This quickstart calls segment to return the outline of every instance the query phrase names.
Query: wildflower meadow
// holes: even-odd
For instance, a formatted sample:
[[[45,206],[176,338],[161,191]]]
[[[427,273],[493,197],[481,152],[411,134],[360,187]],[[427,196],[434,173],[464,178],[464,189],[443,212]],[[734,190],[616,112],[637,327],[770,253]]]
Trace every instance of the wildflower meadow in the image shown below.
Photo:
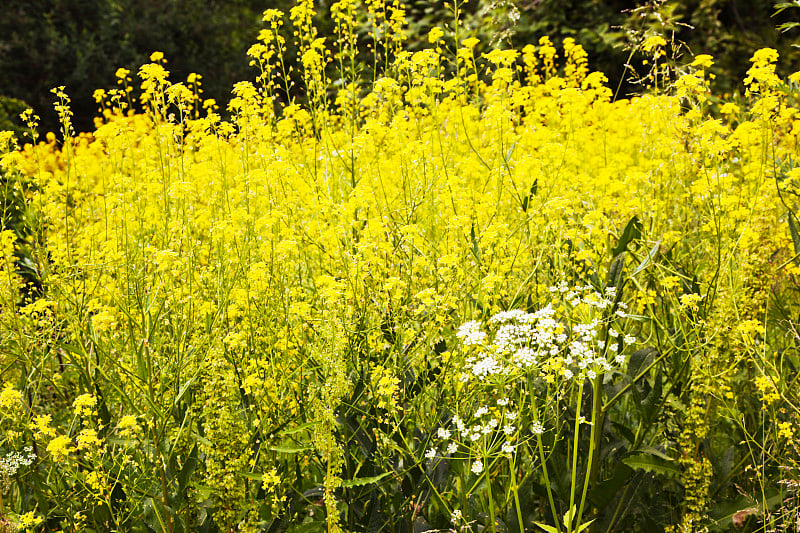
[[[0,133],[3,180],[0,244],[0,532],[467,532],[506,533],[800,531],[800,197],[800,72],[781,78],[777,51],[755,49],[738,97],[714,93],[714,58],[700,53],[668,66],[666,39],[647,35],[637,52],[649,61],[641,95],[622,99],[574,39],[554,44],[546,35],[519,50],[492,48],[459,26],[459,2],[449,26],[429,28],[427,49],[406,50],[404,9],[400,0],[339,0],[331,10],[336,40],[320,38],[312,21],[314,2],[301,0],[286,13],[268,9],[258,41],[248,51],[256,76],[236,84],[227,104],[203,98],[201,74],[171,79],[168,58],[158,51],[136,73],[119,68],[114,88],[94,92],[99,109],[94,132],[76,133],[67,89],[52,91],[62,131],[39,134],[35,112],[24,111],[28,138]],[[370,22],[367,35],[356,30],[363,11]],[[289,62],[288,45],[297,50],[296,67]]]

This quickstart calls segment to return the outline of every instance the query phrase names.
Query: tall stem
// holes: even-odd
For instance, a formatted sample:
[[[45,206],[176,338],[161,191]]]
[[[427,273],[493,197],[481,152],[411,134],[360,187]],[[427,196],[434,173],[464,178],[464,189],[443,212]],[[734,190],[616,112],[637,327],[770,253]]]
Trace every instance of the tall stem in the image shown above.
[[[584,378],[581,376],[579,386],[575,417],[575,424],[573,440],[573,450],[571,476],[570,491],[570,501],[568,514],[571,516],[573,512],[575,504],[575,498],[577,466],[579,443],[579,435],[581,420],[581,415],[582,397],[584,385]],[[572,532],[572,522],[571,518],[566,525],[568,533]]]
[[[580,526],[587,495],[591,484],[593,484],[596,470],[596,457],[599,452],[599,440],[601,433],[598,429],[598,425],[602,426],[602,405],[600,400],[601,394],[602,378],[602,374],[596,376],[593,385],[593,401],[590,440],[590,446],[587,465],[582,493],[581,501],[577,515],[576,528]]]
[[[546,460],[543,449],[541,434],[537,434],[537,447],[539,452],[544,478],[546,491],[547,493],[556,529],[559,533],[561,532],[560,523],[558,519],[558,514],[552,494],[546,462]],[[535,405],[534,403],[533,408],[534,413],[536,412]]]

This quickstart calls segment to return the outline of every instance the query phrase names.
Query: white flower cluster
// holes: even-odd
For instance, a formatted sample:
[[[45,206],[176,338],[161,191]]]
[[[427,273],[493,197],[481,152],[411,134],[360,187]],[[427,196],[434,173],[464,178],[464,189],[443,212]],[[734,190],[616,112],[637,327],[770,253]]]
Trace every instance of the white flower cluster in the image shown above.
[[[432,459],[454,455],[462,444],[468,448],[474,448],[481,440],[483,449],[487,446],[494,447],[501,443],[501,451],[506,454],[513,453],[515,447],[505,441],[505,438],[511,437],[517,432],[517,428],[514,424],[519,415],[517,411],[506,409],[510,404],[509,400],[504,398],[497,401],[497,409],[491,412],[488,406],[479,406],[472,416],[470,424],[456,414],[451,420],[452,430],[440,427],[435,434],[439,441],[425,452],[426,459]],[[439,450],[445,450],[440,455]]]
[[[25,447],[23,453],[17,452],[10,452],[4,457],[0,458],[0,491],[5,491],[8,487],[11,479],[21,468],[29,466],[36,458],[31,447]]]
[[[466,383],[472,380],[485,381],[493,375],[503,376],[526,372],[539,365],[546,359],[561,356],[563,360],[563,378],[570,379],[575,375],[591,379],[612,369],[612,364],[603,352],[600,336],[602,322],[598,319],[570,325],[568,320],[559,320],[554,306],[550,304],[532,313],[517,309],[497,313],[488,320],[486,325],[491,334],[484,330],[484,325],[479,321],[470,321],[461,325],[456,335],[464,346],[471,347],[461,379]],[[602,311],[612,306],[616,292],[616,287],[608,287],[601,294],[588,285],[570,289],[566,283],[562,282],[550,288],[550,292],[573,308],[583,306]],[[624,364],[625,357],[617,354],[612,361],[617,364]],[[624,345],[635,343],[635,338],[624,335]],[[617,350],[617,343],[608,343],[608,347],[612,352]],[[610,328],[609,335],[616,338],[617,332]],[[619,308],[625,308],[624,303],[618,302]]]
[[[35,456],[31,447],[26,447],[23,451],[25,453],[15,452],[11,452],[4,457],[0,459],[0,476],[11,477],[15,475],[20,468],[29,466],[35,458]]]

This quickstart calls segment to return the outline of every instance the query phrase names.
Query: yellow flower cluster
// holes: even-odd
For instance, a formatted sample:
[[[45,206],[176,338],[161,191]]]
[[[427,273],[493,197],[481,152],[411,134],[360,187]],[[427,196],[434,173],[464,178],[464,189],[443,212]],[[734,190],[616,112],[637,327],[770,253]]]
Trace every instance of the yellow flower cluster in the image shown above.
[[[371,84],[355,76],[355,2],[343,1],[333,10],[338,42],[316,38],[312,0],[301,0],[289,11],[307,98],[301,102],[284,59],[283,14],[273,9],[264,13],[265,28],[248,54],[260,71],[257,83],[237,82],[225,121],[211,101],[202,101],[199,74],[174,84],[159,51],[138,71],[144,114],[128,113],[129,70],[117,70],[118,90],[95,93],[103,114],[92,134],[70,135],[67,95],[56,91],[68,141],[45,140],[2,159],[39,184],[28,199],[42,217],[44,298],[20,305],[13,263],[15,235],[0,233],[0,338],[18,338],[37,373],[56,376],[34,388],[39,406],[25,423],[29,435],[46,440],[47,457],[103,499],[113,482],[74,464],[89,455],[150,466],[117,480],[128,495],[171,490],[181,465],[199,463],[203,482],[188,501],[214,499],[221,531],[258,522],[257,490],[267,491],[276,509],[283,500],[281,460],[293,453],[291,470],[310,461],[279,439],[290,427],[331,464],[324,478],[333,487],[341,452],[333,443],[334,408],[360,383],[372,406],[393,415],[415,375],[441,375],[442,390],[464,391],[457,374],[470,350],[451,352],[456,325],[513,309],[544,307],[553,300],[547,288],[566,278],[601,290],[616,254],[632,281],[614,318],[637,324],[674,300],[683,318],[699,314],[718,279],[721,293],[742,292],[764,303],[763,279],[793,279],[785,200],[795,174],[781,187],[770,186],[767,170],[795,157],[800,124],[791,100],[777,90],[774,50],[757,51],[747,81],[750,101],[722,104],[720,119],[701,111],[709,100],[711,56],[699,55],[672,91],[613,101],[604,74],[590,71],[585,50],[571,38],[558,47],[546,36],[520,50],[479,50],[481,43],[470,36],[451,52],[449,30],[432,28],[427,50],[401,51],[405,13],[400,2],[370,2],[375,56],[386,68]],[[545,384],[572,372],[566,359],[550,358],[541,365]],[[7,383],[0,392],[0,408],[6,413],[23,410],[22,394]],[[753,382],[765,407],[781,399],[772,381],[762,375]],[[640,235],[622,252],[615,250],[631,220],[641,220]],[[665,39],[651,35],[643,46],[655,59],[664,57]],[[697,462],[696,484],[706,487],[711,467]],[[738,329],[753,338],[760,315]],[[342,77],[335,89],[327,76],[337,62]],[[597,361],[624,342],[607,339]],[[665,258],[668,273],[651,268],[654,258]],[[734,280],[732,271],[769,273]],[[598,297],[583,306],[618,305]],[[168,493],[148,495],[152,509]],[[704,292],[686,288],[694,275]],[[791,439],[792,427],[780,426],[781,437]],[[720,277],[721,261],[736,267]],[[335,507],[333,489],[324,501]]]

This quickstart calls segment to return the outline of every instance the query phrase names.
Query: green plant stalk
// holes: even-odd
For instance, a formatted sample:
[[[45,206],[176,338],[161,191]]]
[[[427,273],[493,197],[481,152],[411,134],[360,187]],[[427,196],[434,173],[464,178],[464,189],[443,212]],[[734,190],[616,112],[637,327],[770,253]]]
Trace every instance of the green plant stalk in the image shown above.
[[[488,454],[485,452],[483,457],[485,468],[484,475],[486,479],[487,487],[487,494],[489,502],[489,511],[491,523],[491,532],[496,533],[496,522],[494,504],[492,491],[491,484],[491,478],[489,474],[490,466]]]
[[[518,492],[518,486],[516,476],[516,469],[513,451],[509,458],[510,468],[510,475],[515,507],[520,533],[524,533],[524,526]]]
[[[597,470],[597,464],[596,457],[599,453],[599,443],[601,432],[597,430],[598,425],[602,426],[603,416],[602,405],[600,400],[602,383],[602,374],[598,374],[595,378],[593,385],[593,397],[592,416],[589,453],[581,500],[577,516],[576,527],[580,527],[582,515],[587,497],[590,487],[594,485],[594,480]]]
[[[572,467],[570,475],[571,479],[570,488],[570,502],[569,506],[570,512],[574,508],[575,502],[576,478],[577,463],[579,443],[579,435],[581,420],[580,412],[581,413],[582,396],[584,385],[583,379],[582,379],[578,390],[578,394],[575,417],[575,426],[573,440],[573,446]],[[567,533],[571,533],[573,531],[572,526],[572,519],[566,525]]]
[[[556,529],[560,533],[561,531],[560,524],[558,520],[558,515],[552,494],[546,462],[543,450],[541,435],[537,435],[537,446],[539,451],[540,459],[542,466],[546,489]]]

